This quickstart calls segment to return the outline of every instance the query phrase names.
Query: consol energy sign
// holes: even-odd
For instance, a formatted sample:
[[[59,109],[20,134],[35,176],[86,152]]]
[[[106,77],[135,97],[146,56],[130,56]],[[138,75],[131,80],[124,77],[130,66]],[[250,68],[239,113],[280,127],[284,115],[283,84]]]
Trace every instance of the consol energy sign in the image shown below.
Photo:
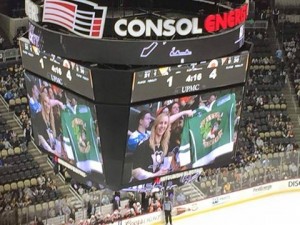
[[[149,37],[154,36],[163,37],[170,37],[174,35],[178,35],[182,36],[203,34],[203,32],[210,33],[216,32],[222,29],[232,28],[246,21],[248,9],[248,4],[244,4],[244,5],[238,8],[230,10],[230,11],[218,14],[213,14],[209,15],[204,19],[203,24],[203,28],[199,26],[199,18],[196,17],[192,18],[182,18],[177,20],[171,19],[158,19],[154,21],[147,19],[146,20],[136,19],[131,20],[124,18],[117,20],[114,26],[114,30],[118,36],[122,37],[126,37],[130,36],[135,37]]]

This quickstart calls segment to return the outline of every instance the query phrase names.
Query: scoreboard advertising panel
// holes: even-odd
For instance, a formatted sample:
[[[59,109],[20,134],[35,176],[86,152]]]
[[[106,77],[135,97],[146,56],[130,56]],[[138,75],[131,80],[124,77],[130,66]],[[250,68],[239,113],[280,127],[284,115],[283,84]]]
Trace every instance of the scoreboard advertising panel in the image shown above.
[[[179,97],[133,106],[130,109],[128,134],[126,155],[124,164],[123,183],[137,182],[175,173],[182,172],[189,169],[214,165],[220,166],[230,163],[234,152],[234,148],[237,138],[237,131],[241,114],[243,90],[243,86],[240,85],[235,87],[219,89],[214,91],[208,91],[196,94]]]
[[[99,130],[96,114],[95,105],[80,97],[70,92],[33,74],[29,71],[25,71],[25,81],[28,92],[29,102],[34,139],[35,144],[43,151],[47,153],[58,157],[58,162],[68,168],[76,172],[79,168],[81,176],[86,176],[90,174],[96,174],[99,180],[103,177],[103,164]]]
[[[151,65],[155,66],[177,64],[190,63],[223,56],[234,52],[238,50],[244,45],[245,39],[245,25],[241,24],[233,28],[214,35],[209,35],[185,39],[163,40],[155,40],[141,39],[137,40],[131,39],[104,39],[98,40],[79,37],[77,36],[57,32],[50,29],[46,26],[42,26],[34,21],[29,21],[29,32],[28,37],[31,43],[43,51],[50,52],[61,57],[88,62],[100,63],[116,65]],[[84,46],[80,48],[73,46],[81,46],[84,41]],[[128,54],[130,51],[130,57]],[[59,45],[55,43],[60,43]]]

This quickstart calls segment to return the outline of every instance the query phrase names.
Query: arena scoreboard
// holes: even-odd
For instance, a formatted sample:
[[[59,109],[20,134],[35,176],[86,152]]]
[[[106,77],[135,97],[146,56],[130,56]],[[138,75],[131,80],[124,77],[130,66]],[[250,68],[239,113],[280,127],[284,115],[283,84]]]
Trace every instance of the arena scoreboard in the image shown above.
[[[135,72],[134,75],[132,87],[132,102],[144,101],[144,100],[175,95],[187,94],[188,93],[200,91],[207,89],[226,86],[245,82],[246,76],[246,71],[248,66],[249,52],[245,51],[237,54],[215,59],[188,64],[180,64],[176,66],[168,66],[142,71]]]
[[[91,70],[70,60],[62,58],[53,54],[47,53],[44,51],[40,51],[40,49],[30,43],[28,39],[24,38],[20,38],[19,43],[20,51],[24,67],[34,73],[39,75],[60,85],[75,91],[76,92],[89,98],[94,99],[93,86],[92,78],[91,74]]]
[[[33,102],[30,109],[36,113],[31,117],[36,146],[45,152],[58,157],[58,162],[78,175],[76,179],[99,184],[115,190],[152,181],[158,177],[165,180],[179,178],[204,167],[223,166],[231,162],[235,150],[243,99],[244,87],[247,76],[252,45],[245,42],[245,21],[248,6],[246,2],[234,8],[220,4],[209,4],[204,15],[200,10],[208,3],[197,1],[180,1],[180,4],[167,0],[153,2],[154,8],[121,9],[110,5],[101,5],[98,1],[58,0],[72,6],[77,5],[81,12],[74,11],[72,15],[78,15],[84,11],[97,16],[85,21],[84,26],[79,17],[70,18],[74,23],[67,27],[58,22],[52,23],[53,19],[65,16],[64,12],[54,10],[56,14],[50,15],[48,10],[56,7],[52,1],[46,1],[35,10],[29,11],[29,31],[26,37],[20,39],[20,48],[25,74],[26,84]],[[159,124],[167,124],[168,128],[163,132],[169,132],[162,149],[150,142],[163,130]],[[43,103],[48,110],[50,117],[54,119],[52,124],[43,124],[41,113]],[[145,129],[143,135],[137,130],[141,122]],[[32,10],[34,1],[26,0]],[[135,13],[136,18],[131,16],[131,12]],[[84,31],[83,37],[79,32]]]

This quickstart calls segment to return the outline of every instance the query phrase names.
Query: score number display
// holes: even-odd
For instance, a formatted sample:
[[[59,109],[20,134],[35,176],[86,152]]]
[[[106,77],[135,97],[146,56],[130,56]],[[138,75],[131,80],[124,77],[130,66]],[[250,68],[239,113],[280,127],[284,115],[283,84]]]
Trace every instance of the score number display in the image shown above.
[[[245,82],[249,56],[249,51],[244,51],[239,54],[200,62],[201,63],[181,64],[174,66],[169,66],[135,72],[133,81],[131,103],[136,102],[163,97],[194,92],[219,87],[224,87],[230,85],[239,84]]]
[[[22,58],[22,61],[24,68],[55,83],[65,87],[74,91],[82,95],[94,100],[93,85],[92,81],[91,70],[78,64],[66,59],[44,52],[40,51],[36,46],[30,44],[29,40],[25,38],[21,38],[19,42],[20,50]]]

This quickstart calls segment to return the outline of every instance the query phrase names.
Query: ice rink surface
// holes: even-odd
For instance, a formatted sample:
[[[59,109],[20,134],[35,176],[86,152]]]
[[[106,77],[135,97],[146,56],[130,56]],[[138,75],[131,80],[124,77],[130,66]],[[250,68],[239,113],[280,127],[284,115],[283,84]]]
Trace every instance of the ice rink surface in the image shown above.
[[[293,192],[287,193],[278,194],[242,203],[230,206],[207,212],[196,215],[192,217],[179,219],[174,221],[172,225],[242,225],[275,225],[296,224],[300,224],[300,192]]]

